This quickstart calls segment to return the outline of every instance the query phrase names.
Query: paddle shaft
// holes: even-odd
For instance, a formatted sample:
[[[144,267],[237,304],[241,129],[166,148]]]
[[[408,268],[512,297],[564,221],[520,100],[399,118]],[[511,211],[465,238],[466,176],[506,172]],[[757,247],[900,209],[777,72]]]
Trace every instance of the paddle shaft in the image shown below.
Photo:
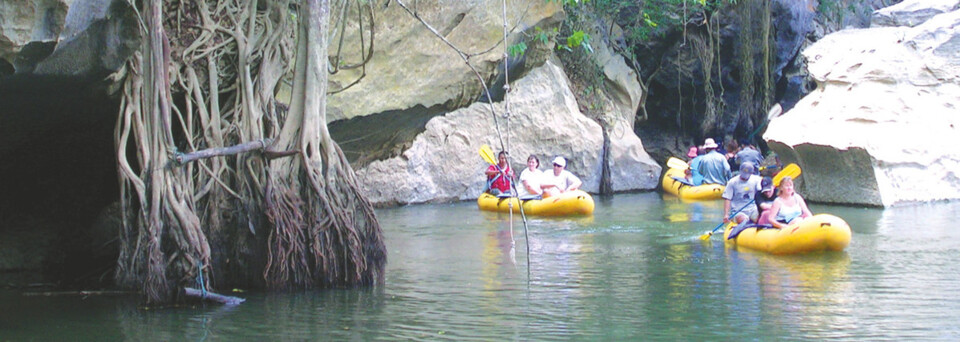
[[[735,212],[734,212],[727,217],[728,219],[732,219],[734,217],[747,207],[753,204],[755,200],[750,200],[749,202],[740,208]],[[724,225],[728,222],[722,222],[712,230],[710,232],[711,236],[714,233]]]

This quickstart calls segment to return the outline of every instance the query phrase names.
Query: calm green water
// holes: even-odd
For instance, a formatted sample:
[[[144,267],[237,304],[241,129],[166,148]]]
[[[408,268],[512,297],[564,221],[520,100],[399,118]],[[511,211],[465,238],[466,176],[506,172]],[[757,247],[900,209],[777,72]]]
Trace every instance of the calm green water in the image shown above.
[[[960,217],[960,203],[940,203],[888,209],[872,209],[811,205],[813,212],[829,212],[846,219],[855,232],[846,252],[783,257],[726,249],[716,235],[711,243],[702,243],[696,237],[720,221],[720,203],[685,204],[653,192],[598,198],[594,217],[574,219],[534,219],[528,220],[530,256],[519,217],[514,218],[515,247],[511,246],[509,215],[478,212],[475,203],[412,206],[378,211],[390,253],[386,285],[375,289],[325,291],[277,295],[244,292],[247,302],[238,306],[140,311],[132,299],[103,296],[86,298],[24,296],[19,292],[0,290],[0,340],[157,340],[180,341],[223,340],[659,340],[959,340],[960,332],[960,231],[953,222]]]

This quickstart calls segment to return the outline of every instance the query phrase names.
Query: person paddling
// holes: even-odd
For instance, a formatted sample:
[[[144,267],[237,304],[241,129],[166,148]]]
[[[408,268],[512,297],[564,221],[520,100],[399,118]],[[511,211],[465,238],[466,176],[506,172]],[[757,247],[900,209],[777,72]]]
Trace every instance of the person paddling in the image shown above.
[[[731,179],[727,182],[724,192],[721,196],[724,200],[724,223],[730,222],[730,212],[731,208],[742,208],[740,212],[735,215],[733,219],[738,225],[731,234],[737,233],[748,225],[751,220],[756,220],[759,214],[756,207],[748,204],[754,201],[755,192],[760,189],[761,178],[755,174],[755,166],[751,163],[745,163],[740,165],[740,169],[739,176]]]
[[[490,194],[497,196],[512,194],[511,187],[511,182],[514,176],[514,174],[507,161],[507,154],[504,150],[498,153],[498,165],[490,165],[485,172],[487,179]]]

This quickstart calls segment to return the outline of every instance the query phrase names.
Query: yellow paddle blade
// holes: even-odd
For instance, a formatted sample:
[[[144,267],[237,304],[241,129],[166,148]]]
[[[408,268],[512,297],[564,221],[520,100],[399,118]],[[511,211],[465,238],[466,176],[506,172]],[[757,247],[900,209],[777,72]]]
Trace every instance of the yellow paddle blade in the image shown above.
[[[670,157],[667,161],[667,165],[669,168],[676,169],[685,169],[689,168],[689,165],[685,162],[679,159],[674,157]]]
[[[704,241],[709,240],[713,233],[713,231],[709,231],[711,232],[707,232],[699,237],[699,239]]]
[[[774,176],[773,181],[774,186],[778,186],[783,178],[789,176],[794,179],[798,177],[802,172],[799,166],[793,163],[791,163],[784,167],[778,174]]]
[[[482,145],[479,151],[480,156],[488,163],[492,165],[496,165],[497,163],[496,158],[494,158],[494,156],[493,152],[489,146],[485,144],[483,145]]]

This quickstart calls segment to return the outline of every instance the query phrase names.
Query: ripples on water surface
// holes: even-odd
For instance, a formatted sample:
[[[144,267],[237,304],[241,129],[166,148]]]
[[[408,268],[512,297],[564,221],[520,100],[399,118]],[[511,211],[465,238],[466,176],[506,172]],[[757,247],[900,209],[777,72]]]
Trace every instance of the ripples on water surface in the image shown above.
[[[378,210],[390,255],[386,283],[382,288],[279,294],[244,293],[248,301],[240,306],[138,311],[134,300],[105,297],[27,297],[10,290],[0,290],[0,340],[275,340],[599,340],[812,340],[959,340],[960,334],[960,232],[953,223],[960,215],[959,203],[930,204],[886,209],[873,209],[812,205],[813,212],[829,212],[846,219],[855,232],[846,252],[783,257],[727,249],[715,235],[711,243],[701,243],[697,237],[721,221],[721,202],[687,203],[653,193],[598,198],[594,217],[567,219],[529,219],[528,224],[530,257],[519,216],[514,217],[515,246],[511,241],[508,214],[480,213],[472,202]]]

